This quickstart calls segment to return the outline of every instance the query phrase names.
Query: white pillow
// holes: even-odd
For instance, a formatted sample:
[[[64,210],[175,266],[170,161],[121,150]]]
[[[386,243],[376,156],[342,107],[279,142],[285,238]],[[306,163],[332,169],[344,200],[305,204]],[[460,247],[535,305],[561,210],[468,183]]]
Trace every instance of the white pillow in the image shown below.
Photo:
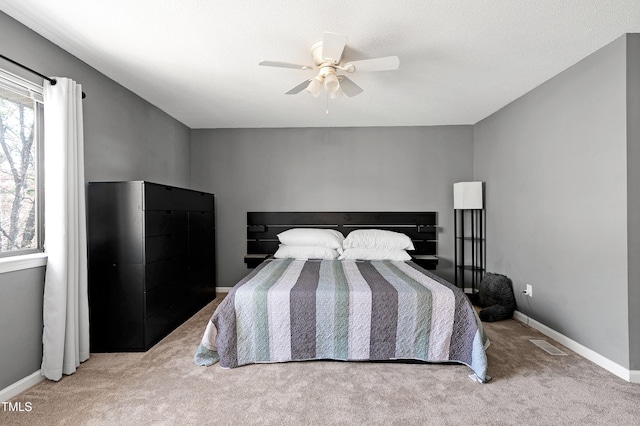
[[[343,242],[343,249],[356,248],[383,249],[394,250],[415,250],[411,240],[407,235],[400,233],[391,231],[375,229],[359,229],[351,232]]]
[[[411,260],[411,256],[404,250],[398,249],[379,249],[357,248],[350,248],[343,251],[339,258],[342,260],[346,259],[361,260],[382,260],[405,261]]]
[[[345,237],[339,231],[330,229],[306,228],[293,228],[282,232],[277,235],[279,240],[282,244],[294,246],[308,246],[325,247],[335,249],[341,248]]]
[[[339,255],[336,249],[314,246],[293,246],[280,244],[278,249],[274,255],[275,258],[285,259],[289,258],[298,259],[336,259]]]

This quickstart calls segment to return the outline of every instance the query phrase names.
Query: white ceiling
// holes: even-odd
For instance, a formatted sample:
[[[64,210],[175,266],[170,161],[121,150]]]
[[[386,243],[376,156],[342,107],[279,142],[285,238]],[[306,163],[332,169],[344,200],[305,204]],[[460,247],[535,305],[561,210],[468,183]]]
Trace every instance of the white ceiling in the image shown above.
[[[291,0],[0,0],[0,9],[80,59],[192,128],[317,127],[334,126],[396,126],[474,124],[626,32],[640,32],[640,0],[629,0]],[[343,59],[356,60],[393,55],[400,57],[400,70],[349,75],[365,92],[353,98],[343,97],[328,101],[329,115],[325,114],[328,99],[322,94],[316,99],[304,92],[288,96],[283,93],[315,74],[308,71],[257,66],[264,59],[312,65],[309,46],[320,39],[326,30],[348,36]],[[91,97],[91,86],[83,88]]]

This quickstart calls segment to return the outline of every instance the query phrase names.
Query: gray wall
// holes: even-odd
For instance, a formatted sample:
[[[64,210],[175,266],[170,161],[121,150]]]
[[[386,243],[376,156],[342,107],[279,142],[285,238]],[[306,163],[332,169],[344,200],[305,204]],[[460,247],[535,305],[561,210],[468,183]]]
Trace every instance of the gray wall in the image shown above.
[[[452,277],[453,240],[452,227],[453,218],[452,183],[473,179],[473,130],[471,126],[444,126],[436,127],[271,129],[239,129],[193,130],[191,152],[191,183],[193,188],[216,193],[218,286],[231,287],[248,272],[243,260],[246,249],[246,211],[388,211],[401,210],[438,212],[440,262],[437,273],[448,279]]]
[[[84,101],[85,171],[87,181],[104,180],[145,180],[179,186],[188,186],[190,177],[189,164],[189,146],[190,130],[154,106],[148,103],[6,15],[0,11],[0,37],[3,54],[46,75],[69,77],[82,84],[87,97]],[[0,390],[39,369],[41,358],[43,267],[7,274],[0,275],[0,292],[2,303],[9,303],[12,309],[5,309],[4,305],[0,305]],[[0,67],[31,80],[37,82],[37,77],[23,71],[7,62],[0,60]],[[39,349],[16,356],[12,348],[24,348],[36,341],[40,345]],[[15,312],[25,313],[16,317]],[[18,326],[22,332],[16,333]]]
[[[629,320],[630,370],[640,370],[640,34],[627,35],[627,103],[628,159],[627,163],[628,185],[628,221],[629,227],[628,234],[629,242],[628,246],[629,254],[629,292],[628,296],[629,302]]]
[[[630,367],[627,241],[627,144],[626,38],[621,38],[601,49],[506,107],[475,125],[475,179],[487,181],[487,264],[490,271],[503,273],[511,277],[518,292],[528,283],[532,284],[534,297],[524,306],[518,296],[519,309],[544,324],[625,367]]]
[[[44,268],[32,268],[25,270],[0,274],[0,389],[18,381],[39,369],[42,357],[42,296],[44,289]]]

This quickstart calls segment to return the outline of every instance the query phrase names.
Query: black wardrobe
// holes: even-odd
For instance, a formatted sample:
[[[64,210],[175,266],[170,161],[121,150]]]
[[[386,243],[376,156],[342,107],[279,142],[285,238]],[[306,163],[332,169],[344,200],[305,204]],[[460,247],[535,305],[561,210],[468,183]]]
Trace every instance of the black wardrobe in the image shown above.
[[[91,352],[146,351],[214,298],[216,285],[214,195],[207,193],[141,181],[125,182],[90,182],[88,192],[88,231],[90,330]]]

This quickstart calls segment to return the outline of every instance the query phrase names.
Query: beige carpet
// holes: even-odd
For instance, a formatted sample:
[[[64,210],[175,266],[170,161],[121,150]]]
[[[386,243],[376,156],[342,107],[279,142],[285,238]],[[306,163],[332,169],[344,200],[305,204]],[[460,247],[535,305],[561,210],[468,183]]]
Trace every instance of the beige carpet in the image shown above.
[[[194,365],[192,359],[206,324],[216,305],[216,300],[146,353],[94,354],[74,375],[66,376],[59,382],[42,382],[10,401],[31,404],[32,412],[0,412],[0,424],[23,425],[132,425],[155,424],[184,425],[207,424],[291,424],[342,425],[365,424],[437,424],[552,425],[569,424],[640,425],[640,385],[628,383],[538,333],[514,319],[485,325],[493,345],[488,349],[490,384],[481,385],[469,379],[470,369],[460,365],[442,365],[332,362],[328,361],[254,365],[225,370],[216,365],[207,368]],[[570,355],[552,356],[530,343],[529,338],[545,339]]]

